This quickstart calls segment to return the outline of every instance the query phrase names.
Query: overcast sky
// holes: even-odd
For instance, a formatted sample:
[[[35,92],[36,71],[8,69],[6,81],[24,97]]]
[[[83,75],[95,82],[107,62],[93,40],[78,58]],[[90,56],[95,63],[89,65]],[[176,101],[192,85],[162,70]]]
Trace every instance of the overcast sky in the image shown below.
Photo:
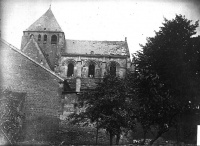
[[[140,49],[139,44],[145,44],[147,36],[148,37],[154,36],[154,30],[158,31],[160,26],[162,26],[163,18],[171,19],[175,17],[176,14],[181,14],[186,16],[186,18],[195,21],[200,19],[200,0],[92,0],[22,0],[1,0],[1,24],[2,38],[18,48],[20,48],[23,31],[29,27],[33,23],[48,10],[50,5],[53,12],[58,22],[65,34],[66,39],[87,40],[98,40],[119,41],[127,39],[131,54]],[[198,26],[198,35],[200,35],[200,29]]]

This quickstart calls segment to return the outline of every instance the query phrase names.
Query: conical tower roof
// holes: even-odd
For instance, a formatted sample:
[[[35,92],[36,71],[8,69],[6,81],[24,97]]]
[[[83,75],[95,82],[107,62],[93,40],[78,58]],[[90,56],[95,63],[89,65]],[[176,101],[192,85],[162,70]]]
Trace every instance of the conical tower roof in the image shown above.
[[[44,14],[37,20],[27,29],[25,30],[28,31],[50,31],[59,32],[63,32],[56,19],[51,10],[51,8],[49,8],[46,12],[45,14]]]

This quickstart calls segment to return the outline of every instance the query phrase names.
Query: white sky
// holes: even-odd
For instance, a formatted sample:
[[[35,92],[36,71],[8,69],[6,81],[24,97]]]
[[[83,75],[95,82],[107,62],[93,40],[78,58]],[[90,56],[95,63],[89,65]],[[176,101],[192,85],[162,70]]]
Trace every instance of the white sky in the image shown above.
[[[51,8],[58,22],[65,34],[66,39],[89,40],[98,40],[119,41],[127,39],[131,54],[140,49],[139,44],[145,44],[147,36],[148,37],[154,36],[154,30],[158,31],[160,26],[162,26],[163,18],[171,19],[175,18],[175,14],[181,14],[186,16],[186,18],[195,21],[200,19],[200,0],[129,0],[98,0],[94,1],[90,0],[0,0],[1,4],[1,26],[2,38],[18,48],[20,48],[23,31],[27,28],[46,12],[51,4]],[[200,29],[198,26],[198,36],[200,33]]]

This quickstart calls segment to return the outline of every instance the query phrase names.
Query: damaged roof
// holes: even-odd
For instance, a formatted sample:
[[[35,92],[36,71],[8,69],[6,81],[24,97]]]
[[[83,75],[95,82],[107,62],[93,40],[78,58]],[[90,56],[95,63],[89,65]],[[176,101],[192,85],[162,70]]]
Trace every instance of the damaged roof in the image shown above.
[[[25,30],[28,31],[50,31],[59,32],[63,32],[56,19],[51,10],[51,8],[49,8],[46,12],[45,14],[44,14],[37,20],[27,29]]]
[[[86,54],[103,55],[115,55],[126,56],[130,56],[129,49],[126,41],[96,41],[78,40],[66,40],[66,44],[65,51],[66,54]]]

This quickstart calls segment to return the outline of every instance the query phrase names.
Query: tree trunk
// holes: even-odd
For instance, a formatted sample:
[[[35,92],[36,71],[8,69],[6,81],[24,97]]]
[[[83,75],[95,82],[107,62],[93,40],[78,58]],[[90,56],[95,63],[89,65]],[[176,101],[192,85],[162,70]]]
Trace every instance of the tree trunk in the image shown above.
[[[178,121],[176,127],[176,134],[177,146],[181,145],[180,144],[181,132],[181,115],[179,112],[178,117]]]
[[[176,127],[176,136],[177,146],[179,143],[179,123]]]
[[[109,132],[110,136],[110,145],[112,145],[113,137],[113,133],[111,132]]]
[[[98,124],[98,119],[97,121],[97,125],[96,130],[97,128],[96,135],[96,146],[98,143],[98,129],[99,131]]]
[[[146,138],[147,130],[143,130],[144,135],[143,136],[143,142],[142,140],[141,145],[145,145]]]
[[[120,135],[120,133],[116,135],[116,145],[119,145]]]

